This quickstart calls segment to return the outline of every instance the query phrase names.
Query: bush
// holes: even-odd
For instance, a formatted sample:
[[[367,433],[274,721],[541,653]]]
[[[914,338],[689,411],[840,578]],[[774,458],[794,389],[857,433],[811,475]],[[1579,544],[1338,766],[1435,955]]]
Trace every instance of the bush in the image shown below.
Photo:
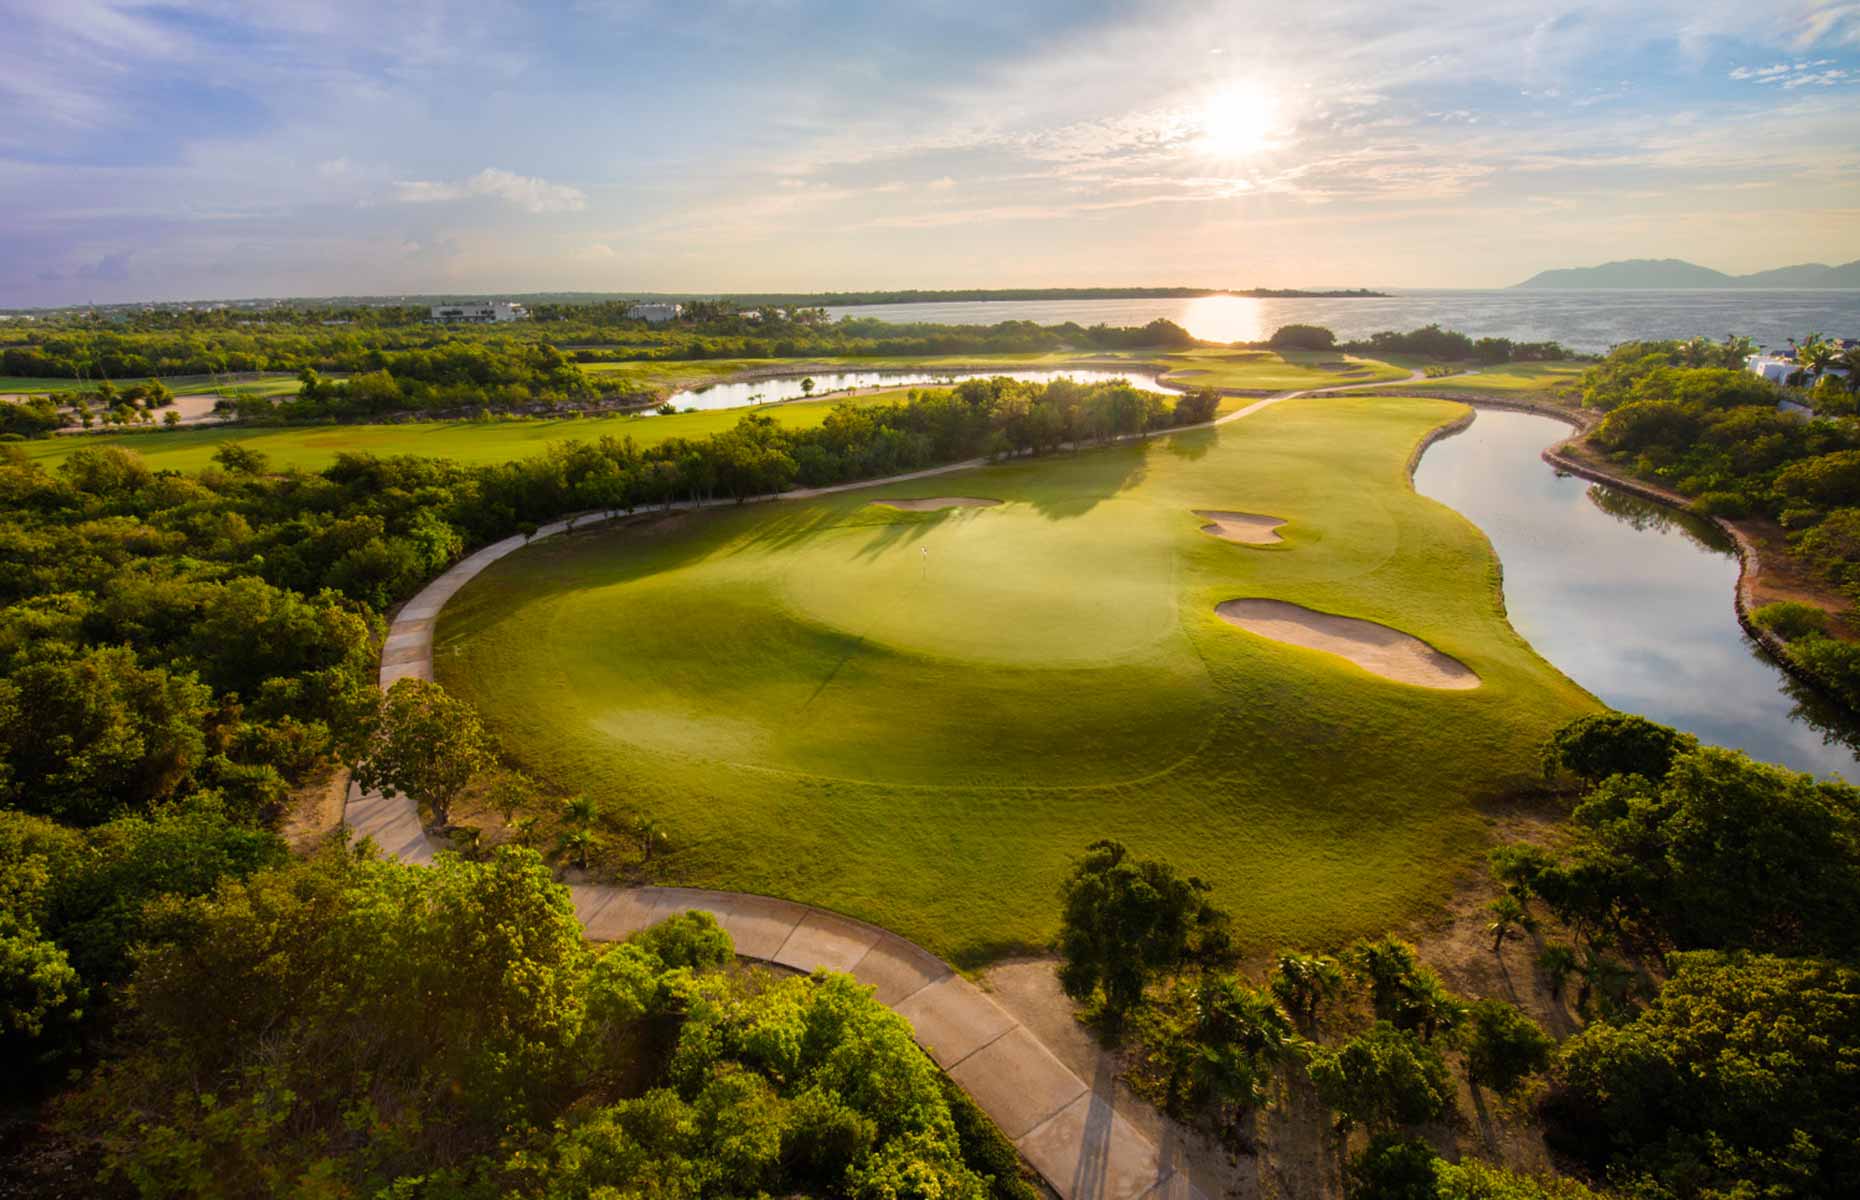
[[[1559,766],[1590,782],[1618,774],[1637,774],[1656,781],[1664,777],[1675,756],[1698,745],[1695,737],[1631,714],[1608,712],[1574,719],[1556,732],[1544,750],[1545,777],[1553,777]]]
[[[1737,519],[1749,515],[1751,505],[1747,497],[1737,492],[1714,490],[1699,494],[1691,505],[1691,510],[1701,516]]]
[[[1510,1094],[1529,1076],[1546,1070],[1556,1044],[1537,1023],[1510,1004],[1496,999],[1483,999],[1472,1004],[1462,1038],[1469,1076],[1473,1082],[1503,1094]]]
[[[1546,1108],[1552,1144],[1619,1182],[1625,1194],[1640,1196],[1829,1196],[1847,1193],[1860,1174],[1860,1075],[1854,1068],[1855,1047],[1860,1045],[1860,974],[1851,967],[1820,960],[1706,952],[1673,956],[1673,973],[1649,1009],[1627,1024],[1597,1023],[1570,1039],[1559,1058],[1559,1087]]]
[[[1758,608],[1750,614],[1751,623],[1781,638],[1792,641],[1810,634],[1825,632],[1829,615],[1819,607],[1797,601],[1778,601]]]
[[[1304,324],[1292,324],[1279,327],[1269,339],[1268,345],[1274,349],[1282,349],[1319,351],[1332,349],[1336,340],[1332,331],[1327,328]]]
[[[1315,1048],[1308,1069],[1322,1102],[1338,1115],[1338,1127],[1346,1131],[1360,1125],[1376,1130],[1415,1125],[1442,1117],[1452,1108],[1453,1082],[1441,1055],[1414,1035],[1379,1020],[1371,1029],[1338,1048]]]

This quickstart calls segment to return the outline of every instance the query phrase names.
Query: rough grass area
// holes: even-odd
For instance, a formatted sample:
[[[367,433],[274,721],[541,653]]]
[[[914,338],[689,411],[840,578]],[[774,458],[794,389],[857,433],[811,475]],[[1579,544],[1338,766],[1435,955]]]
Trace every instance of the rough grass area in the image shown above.
[[[1467,373],[1426,379],[1412,386],[1433,390],[1508,393],[1533,393],[1546,392],[1575,381],[1587,367],[1585,363],[1515,363],[1493,367],[1468,367]]]
[[[1435,912],[1483,844],[1478,804],[1534,777],[1543,737],[1594,702],[1531,652],[1500,615],[1496,564],[1482,535],[1457,514],[1412,492],[1403,466],[1420,437],[1465,411],[1449,401],[1377,397],[1290,401],[1218,430],[960,473],[936,481],[937,492],[1000,498],[1001,507],[910,513],[871,505],[875,497],[923,495],[924,484],[652,520],[543,542],[500,562],[452,601],[439,622],[436,663],[440,680],[475,702],[521,764],[557,787],[651,814],[669,834],[665,879],[801,899],[878,922],[966,965],[1046,942],[1054,930],[1057,886],[1069,859],[1095,838],[1114,837],[1213,881],[1249,947],[1326,946]],[[1265,596],[1382,623],[1418,636],[1477,671],[1482,687],[1448,693],[1391,683],[1329,656],[1248,636],[1218,620],[1215,604],[1234,596]],[[1203,536],[1197,508],[1280,514],[1285,546],[1263,553]]]
[[[301,388],[297,376],[289,373],[265,372],[261,373],[228,373],[217,377],[203,375],[163,377],[162,381],[177,395],[221,394],[294,395]],[[94,388],[98,381],[56,377],[20,377],[0,376],[0,395],[19,393],[65,393]],[[144,377],[131,376],[112,381],[120,387],[127,387],[146,382]]]
[[[51,465],[61,462],[79,447],[119,444],[140,453],[156,468],[190,472],[210,464],[213,453],[225,442],[238,442],[269,455],[273,469],[320,470],[334,463],[341,451],[386,456],[412,454],[480,465],[510,461],[541,453],[552,443],[630,437],[643,446],[676,437],[697,438],[731,429],[749,408],[669,415],[401,423],[381,425],[325,425],[276,428],[222,428],[174,431],[158,430],[126,435],[69,435],[18,443],[29,457]],[[850,398],[835,398],[757,407],[787,426],[810,427],[821,424],[834,405]],[[904,396],[900,391],[865,395],[850,399],[859,404],[890,402]]]

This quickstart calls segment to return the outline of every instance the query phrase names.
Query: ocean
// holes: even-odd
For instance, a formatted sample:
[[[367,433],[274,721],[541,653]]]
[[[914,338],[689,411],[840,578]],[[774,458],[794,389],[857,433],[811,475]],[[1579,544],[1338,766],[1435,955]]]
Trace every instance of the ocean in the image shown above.
[[[1217,342],[1265,341],[1280,326],[1299,322],[1326,326],[1346,341],[1388,329],[1406,330],[1434,323],[1478,337],[1492,336],[1524,341],[1555,340],[1574,350],[1597,354],[1620,342],[1637,339],[1748,336],[1764,347],[1781,347],[1789,338],[1815,331],[1831,337],[1860,337],[1860,291],[1769,290],[1675,291],[1545,291],[1511,290],[1411,290],[1376,298],[1257,299],[1223,296],[1186,299],[1053,301],[991,301],[858,306],[829,308],[829,316],[872,318],[894,323],[988,324],[1022,319],[1045,325],[1073,322],[1083,325],[1140,326],[1160,317],[1173,321],[1200,339]]]

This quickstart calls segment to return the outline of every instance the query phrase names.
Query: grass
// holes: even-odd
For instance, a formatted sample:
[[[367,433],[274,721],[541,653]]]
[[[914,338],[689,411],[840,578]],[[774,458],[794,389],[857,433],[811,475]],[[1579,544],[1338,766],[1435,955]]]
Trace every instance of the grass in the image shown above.
[[[1311,388],[1402,379],[1410,373],[1405,369],[1386,363],[1336,352],[1197,350],[1160,356],[1159,361],[1170,368],[1163,381],[1179,386],[1194,387],[1205,386],[1267,391]]]
[[[1412,492],[1403,466],[1418,438],[1464,410],[1449,401],[1363,397],[1291,401],[1224,428],[813,500],[668,517],[549,540],[502,561],[457,596],[441,616],[435,661],[441,681],[478,704],[515,758],[554,787],[653,815],[669,833],[668,880],[790,897],[873,920],[966,965],[1047,942],[1054,931],[1057,887],[1071,856],[1109,836],[1210,880],[1247,947],[1328,946],[1436,911],[1486,839],[1480,804],[1532,779],[1543,738],[1594,701],[1535,655],[1502,618],[1496,563],[1481,533],[1453,512]],[[1477,670],[1484,686],[1464,693],[1389,683],[1333,657],[1243,634],[1212,614],[1221,599],[1264,595],[1389,624],[1423,638]],[[1244,548],[1200,534],[1197,507],[1286,517],[1282,547]],[[870,506],[876,495],[998,497],[1003,506],[920,515]]]
[[[53,467],[79,448],[116,444],[139,452],[154,468],[191,472],[208,465],[220,444],[238,442],[269,455],[273,469],[320,470],[334,463],[339,452],[367,453],[383,457],[408,454],[447,459],[474,465],[501,463],[542,453],[551,443],[596,440],[602,436],[629,437],[644,446],[676,437],[698,438],[733,428],[745,410],[736,409],[660,416],[623,416],[493,421],[416,422],[393,424],[300,426],[275,428],[154,430],[132,434],[71,435],[16,443],[31,458]],[[841,397],[767,406],[760,408],[785,426],[818,427]],[[854,403],[880,403],[901,397],[902,391],[858,396]]]
[[[163,376],[163,382],[177,395],[220,394],[240,393],[271,396],[297,393],[301,384],[296,376],[288,373],[269,372],[252,374],[230,374],[218,376]],[[96,380],[80,381],[73,378],[0,376],[0,394],[23,393],[63,393],[94,387]],[[113,381],[122,389],[145,381],[142,377],[131,377]]]
[[[1493,367],[1467,367],[1468,373],[1427,379],[1412,386],[1433,390],[1508,393],[1542,393],[1575,381],[1586,368],[1587,364],[1571,363],[1516,363]]]

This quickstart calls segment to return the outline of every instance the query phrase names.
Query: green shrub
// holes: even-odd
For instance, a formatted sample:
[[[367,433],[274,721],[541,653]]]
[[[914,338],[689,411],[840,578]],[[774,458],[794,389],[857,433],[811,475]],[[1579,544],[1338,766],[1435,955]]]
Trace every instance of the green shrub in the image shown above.
[[[1328,328],[1304,324],[1292,324],[1278,328],[1267,343],[1274,349],[1315,350],[1329,350],[1335,345],[1335,335]]]
[[[1750,614],[1750,620],[1757,626],[1786,640],[1792,641],[1812,633],[1824,633],[1828,622],[1827,612],[1815,606],[1797,601],[1779,601],[1759,607]]]
[[[1740,493],[1728,491],[1705,491],[1692,502],[1691,510],[1701,516],[1737,519],[1749,515],[1751,505],[1748,498]]]
[[[1536,1022],[1512,1005],[1497,999],[1482,999],[1472,1004],[1462,1036],[1469,1076],[1473,1082],[1504,1094],[1512,1093],[1527,1077],[1547,1069],[1555,1043]]]

